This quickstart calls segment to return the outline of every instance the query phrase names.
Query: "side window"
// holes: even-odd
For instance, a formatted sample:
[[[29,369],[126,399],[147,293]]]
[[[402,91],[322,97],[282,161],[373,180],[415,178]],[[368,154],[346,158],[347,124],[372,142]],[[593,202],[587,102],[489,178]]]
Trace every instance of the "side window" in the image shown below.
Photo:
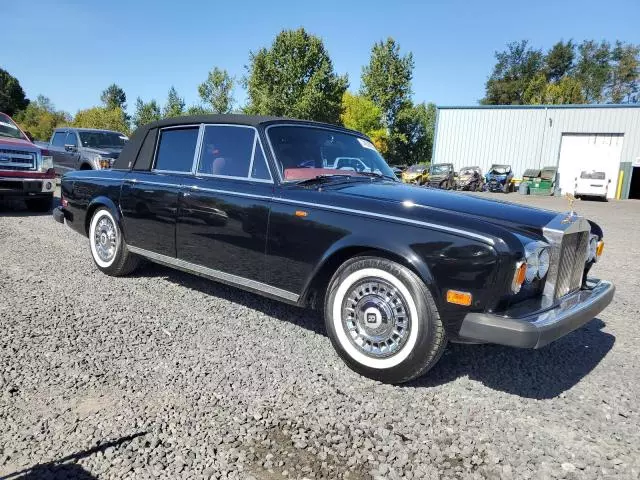
[[[68,132],[65,142],[65,145],[72,145],[77,147],[77,136],[75,132],[69,131],[71,132]]]
[[[222,176],[237,177],[248,177],[254,142],[255,130],[251,128],[231,126],[207,126],[203,136],[201,153],[197,173]]]
[[[172,129],[161,130],[155,161],[154,169],[159,170],[181,172],[187,172],[191,171],[198,137],[198,127],[190,127],[186,128]]]
[[[67,133],[63,131],[62,131],[55,132],[52,142],[52,145],[58,147],[64,147],[67,134]]]
[[[260,142],[259,143],[256,138],[256,144],[255,148],[251,174],[251,178],[255,179],[268,180],[272,180]]]

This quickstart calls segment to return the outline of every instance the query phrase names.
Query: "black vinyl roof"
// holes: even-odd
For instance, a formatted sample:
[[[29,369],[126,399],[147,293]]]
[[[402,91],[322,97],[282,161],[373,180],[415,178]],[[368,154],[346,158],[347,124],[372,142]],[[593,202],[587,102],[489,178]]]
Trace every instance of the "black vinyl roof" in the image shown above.
[[[233,114],[205,114],[201,115],[197,115],[174,117],[164,119],[144,125],[141,129],[160,128],[170,126],[174,126],[207,123],[218,124],[222,123],[231,124],[254,126],[264,125],[276,123],[293,123],[297,124],[322,126],[344,131],[362,136],[365,136],[362,133],[348,129],[342,126],[308,120],[303,120],[284,117],[255,115]]]
[[[274,124],[294,124],[325,127],[366,138],[362,133],[336,125],[313,121],[271,116],[255,116],[239,114],[205,114],[201,115],[183,116],[167,118],[141,126],[131,136],[112,168],[130,170],[134,164],[137,156],[148,133],[155,136],[159,128],[187,125],[212,124],[223,124],[244,125],[256,127]]]

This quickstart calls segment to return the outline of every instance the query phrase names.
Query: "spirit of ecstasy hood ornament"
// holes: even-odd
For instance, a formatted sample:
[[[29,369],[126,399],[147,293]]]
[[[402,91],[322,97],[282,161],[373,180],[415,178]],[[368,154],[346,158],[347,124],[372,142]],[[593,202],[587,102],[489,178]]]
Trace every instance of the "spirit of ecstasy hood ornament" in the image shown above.
[[[562,222],[562,223],[566,223],[571,222],[573,218],[577,216],[577,214],[574,210],[573,206],[576,199],[574,195],[570,193],[568,193],[565,195],[568,200],[569,206],[569,211],[567,216]]]

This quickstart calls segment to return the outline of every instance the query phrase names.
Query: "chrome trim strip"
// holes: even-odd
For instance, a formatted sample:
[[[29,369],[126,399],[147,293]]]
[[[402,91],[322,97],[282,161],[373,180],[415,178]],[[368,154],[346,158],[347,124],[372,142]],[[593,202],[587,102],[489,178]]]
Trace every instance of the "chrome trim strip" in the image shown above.
[[[239,192],[224,190],[215,189],[211,188],[201,187],[197,185],[193,185],[189,188],[194,191],[202,191],[214,193],[218,193],[224,195],[240,196],[243,197],[259,199],[264,200],[272,200],[273,197],[261,195],[245,193],[243,192]]]
[[[275,202],[307,206],[317,208],[361,215],[417,225],[427,227],[436,230],[444,231],[480,240],[491,245],[495,244],[494,240],[489,237],[459,229],[408,218],[376,213],[336,206],[286,199],[275,197],[224,190],[207,188],[194,185],[190,189],[198,191],[205,191],[227,195],[238,196],[266,200],[270,200]]]
[[[477,239],[494,246],[495,242],[492,238],[479,234],[451,227],[435,224],[428,222],[402,217],[398,217],[391,215],[382,214],[347,208],[329,205],[324,205],[308,202],[278,198],[273,198],[274,202],[289,203],[338,211],[348,213],[352,213],[377,218],[408,223],[413,225],[424,226],[436,230],[445,231],[460,235]]]
[[[194,153],[194,156],[191,169],[191,174],[194,175],[196,174],[197,168],[201,154],[202,145],[203,141],[204,133],[204,125],[200,124],[199,129],[196,146]]]
[[[248,175],[247,175],[250,179],[253,166],[255,156],[257,137],[258,137],[257,130],[254,135],[254,139],[252,149],[251,157],[249,166]]]
[[[135,254],[143,256],[149,259],[165,265],[175,267],[182,270],[229,284],[251,290],[257,293],[266,293],[295,303],[299,300],[299,295],[267,284],[235,275],[188,262],[180,259],[167,256],[153,252],[137,247],[127,245],[128,250]]]

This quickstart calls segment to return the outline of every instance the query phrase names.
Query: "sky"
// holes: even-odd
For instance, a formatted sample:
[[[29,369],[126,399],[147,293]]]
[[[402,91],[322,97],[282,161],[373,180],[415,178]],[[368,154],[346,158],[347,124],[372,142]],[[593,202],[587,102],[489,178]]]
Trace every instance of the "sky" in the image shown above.
[[[2,5],[4,47],[0,52],[0,67],[17,77],[30,99],[42,94],[50,98],[57,108],[75,114],[78,110],[100,104],[100,92],[115,81],[126,92],[130,113],[138,96],[144,100],[157,99],[162,105],[172,84],[189,105],[198,103],[197,86],[214,66],[222,67],[239,80],[245,75],[250,52],[269,46],[280,30],[302,28],[322,38],[338,74],[348,73],[351,91],[358,91],[362,66],[368,62],[372,44],[391,36],[399,43],[403,53],[413,52],[415,64],[413,82],[414,102],[433,102],[439,105],[474,105],[483,96],[485,82],[494,64],[494,51],[504,49],[507,42],[528,39],[533,47],[546,49],[559,40],[608,39],[640,44],[640,0],[616,1],[568,0],[521,2],[516,0],[478,1],[359,1],[339,0],[303,1],[204,0],[194,1],[91,0],[71,2],[64,0],[10,0]],[[234,93],[240,107],[246,100],[246,92],[237,84]]]

